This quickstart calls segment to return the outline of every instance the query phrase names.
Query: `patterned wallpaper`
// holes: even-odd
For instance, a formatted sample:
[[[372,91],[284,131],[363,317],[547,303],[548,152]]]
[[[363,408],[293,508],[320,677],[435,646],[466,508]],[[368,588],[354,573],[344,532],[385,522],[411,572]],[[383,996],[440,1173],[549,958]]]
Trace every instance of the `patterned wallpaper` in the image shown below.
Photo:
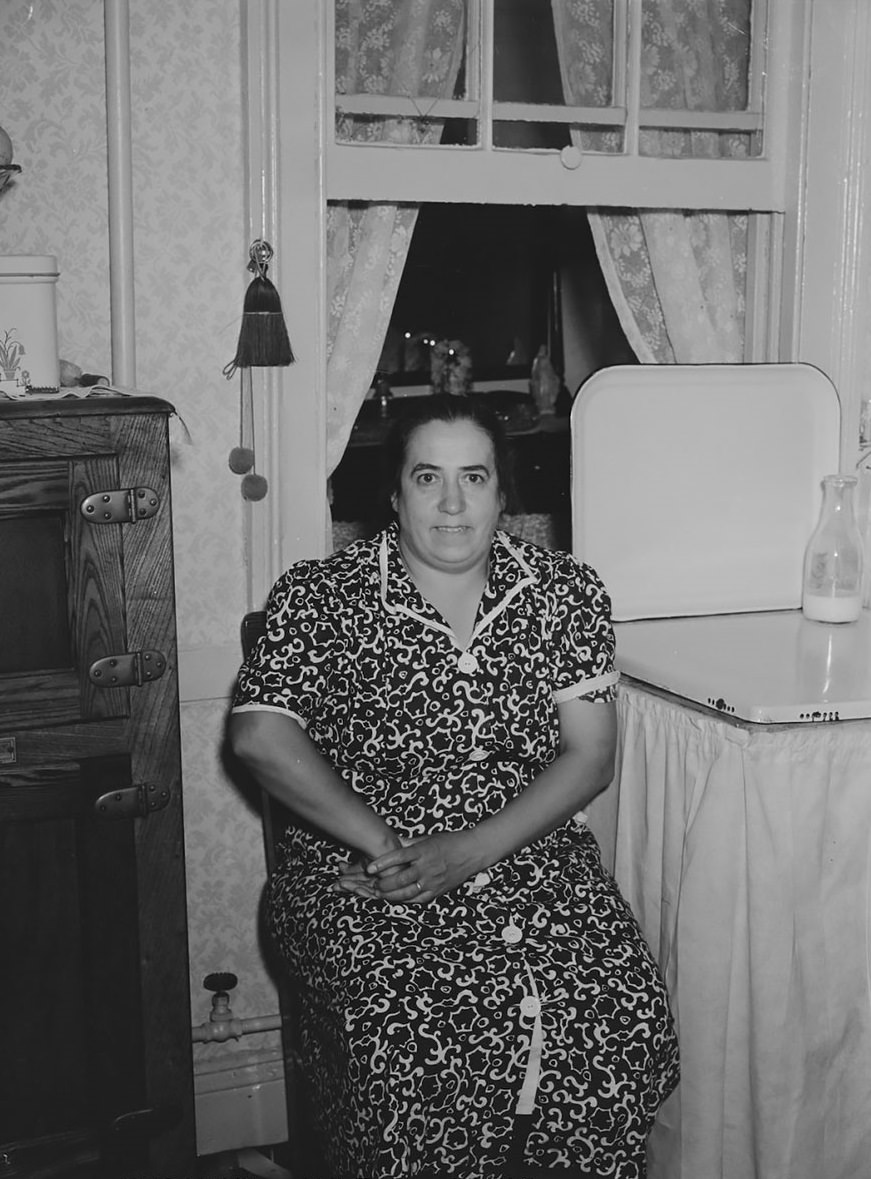
[[[137,388],[173,402],[182,421],[171,425],[179,648],[227,647],[238,642],[239,619],[246,608],[242,500],[226,459],[238,432],[238,384],[226,382],[220,370],[235,352],[246,274],[239,0],[151,0],[130,5],[133,135]],[[22,174],[0,198],[0,253],[56,254],[59,260],[58,319],[60,355],[91,372],[110,373],[105,79],[102,0],[1,0],[0,5],[0,123],[11,136]],[[260,821],[222,772],[219,755],[226,683],[218,683],[210,700],[182,705],[182,721],[193,1022],[207,1018],[210,1003],[201,978],[212,970],[231,970],[241,978],[233,1010],[239,1018],[274,1013],[278,1003],[258,950],[256,916],[264,872]],[[197,1056],[253,1050],[269,1037],[258,1036],[225,1045],[196,1046]]]
[[[192,1008],[193,1024],[208,1020],[212,996],[201,985],[208,972],[230,970],[238,976],[239,984],[231,999],[234,1015],[240,1019],[277,1013],[278,1004],[273,985],[262,962],[259,929],[259,908],[265,875],[262,829],[259,814],[252,803],[243,801],[235,789],[223,780],[220,758],[223,711],[212,702],[186,704],[182,714],[182,731]],[[221,1056],[228,1052],[246,1052],[280,1042],[278,1033],[257,1033],[226,1044],[195,1044],[195,1058]]]
[[[102,4],[94,0],[6,0],[0,7],[0,122],[14,142],[14,161],[24,169],[14,184],[0,196],[0,254],[57,254],[62,277],[57,286],[59,354],[92,372],[109,372],[110,341],[109,326],[105,89]]]

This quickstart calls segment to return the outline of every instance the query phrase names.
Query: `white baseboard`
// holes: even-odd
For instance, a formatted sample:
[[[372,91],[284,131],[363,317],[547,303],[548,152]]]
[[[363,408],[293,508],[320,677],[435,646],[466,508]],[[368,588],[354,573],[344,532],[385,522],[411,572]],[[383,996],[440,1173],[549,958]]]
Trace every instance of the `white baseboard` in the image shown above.
[[[195,1077],[195,1103],[197,1150],[199,1156],[287,1142],[288,1131],[283,1061],[278,1051],[273,1057],[253,1063],[237,1065],[230,1063],[224,1068],[197,1073]]]

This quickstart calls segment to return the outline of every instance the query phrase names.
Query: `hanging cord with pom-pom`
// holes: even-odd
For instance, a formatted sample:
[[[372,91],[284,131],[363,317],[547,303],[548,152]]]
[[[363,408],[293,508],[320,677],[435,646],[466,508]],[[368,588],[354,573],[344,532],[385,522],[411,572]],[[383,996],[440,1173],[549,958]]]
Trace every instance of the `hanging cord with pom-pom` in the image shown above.
[[[254,428],[252,378],[250,368],[241,369],[240,424],[240,445],[231,449],[228,466],[236,474],[242,475],[241,492],[244,499],[251,501],[257,501],[264,498],[268,489],[267,479],[255,471]]]
[[[243,475],[241,490],[244,499],[254,501],[263,499],[269,489],[266,479],[255,472],[253,393],[251,367],[288,366],[294,359],[286,328],[279,293],[267,276],[268,264],[274,253],[270,243],[258,238],[250,247],[248,268],[254,275],[246,293],[236,355],[224,368],[224,375],[230,380],[238,369],[240,373],[240,443],[230,451],[229,466],[234,473]]]

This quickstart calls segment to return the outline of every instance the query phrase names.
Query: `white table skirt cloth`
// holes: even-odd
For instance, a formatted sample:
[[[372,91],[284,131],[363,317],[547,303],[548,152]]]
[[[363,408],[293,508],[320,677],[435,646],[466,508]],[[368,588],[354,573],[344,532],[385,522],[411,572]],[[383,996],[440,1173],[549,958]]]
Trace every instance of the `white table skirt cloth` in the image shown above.
[[[623,680],[619,696],[620,736],[617,772],[611,788],[589,808],[588,820],[660,963],[670,991],[681,1044],[682,1082],[662,1111],[649,1141],[650,1179],[871,1179],[871,986],[869,982],[871,854],[871,720],[783,727],[741,727]]]

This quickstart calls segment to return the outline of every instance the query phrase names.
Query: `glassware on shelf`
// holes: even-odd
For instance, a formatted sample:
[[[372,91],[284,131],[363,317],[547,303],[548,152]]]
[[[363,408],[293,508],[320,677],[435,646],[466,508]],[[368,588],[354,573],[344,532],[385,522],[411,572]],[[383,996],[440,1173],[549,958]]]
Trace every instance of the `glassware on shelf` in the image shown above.
[[[378,371],[375,375],[375,395],[379,408],[379,413],[382,418],[386,418],[390,416],[390,406],[393,399],[393,393],[388,378],[384,372]]]
[[[862,608],[863,539],[857,523],[855,505],[856,475],[827,475],[821,482],[823,496],[819,519],[806,548],[803,573],[802,608],[804,615],[811,620],[828,623],[845,623],[857,621]]]

